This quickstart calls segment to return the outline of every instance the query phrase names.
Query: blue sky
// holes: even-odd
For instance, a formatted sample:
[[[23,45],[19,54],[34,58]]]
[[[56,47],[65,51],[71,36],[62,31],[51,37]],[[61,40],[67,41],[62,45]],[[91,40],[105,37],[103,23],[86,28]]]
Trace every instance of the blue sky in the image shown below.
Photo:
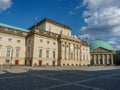
[[[27,29],[28,28],[34,24],[34,21],[36,17],[38,21],[46,17],[54,20],[69,26],[72,28],[72,34],[77,35],[78,35],[83,39],[87,37],[88,37],[88,42],[94,41],[96,39],[102,39],[106,41],[112,45],[115,49],[120,49],[120,39],[119,41],[120,35],[120,1],[118,0],[0,0],[0,23],[3,23]]]
[[[78,34],[80,27],[84,25],[85,23],[83,22],[83,18],[81,17],[82,13],[82,10],[78,10],[78,12],[76,9],[76,14],[73,15],[73,12],[71,15],[70,11],[74,10],[74,8],[82,1],[80,0],[11,0],[12,4],[10,8],[9,8],[4,11],[3,10],[1,14],[0,12],[0,22],[24,28],[27,28],[34,24],[34,20],[36,17],[38,21],[46,17],[47,17],[54,20],[59,22],[70,26],[73,30],[73,34]]]

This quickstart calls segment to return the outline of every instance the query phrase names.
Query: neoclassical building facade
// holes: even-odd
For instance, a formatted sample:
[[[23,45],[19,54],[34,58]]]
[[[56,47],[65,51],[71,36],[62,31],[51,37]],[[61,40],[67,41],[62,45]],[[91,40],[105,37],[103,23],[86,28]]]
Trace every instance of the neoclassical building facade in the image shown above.
[[[73,66],[86,65],[90,64],[90,51],[89,46],[87,43],[87,42],[82,41],[76,37],[73,37],[71,34],[71,29],[70,27],[52,20],[47,18],[46,18],[42,20],[28,29],[24,29],[0,23],[0,63],[2,64],[25,65],[32,65],[30,66],[36,65],[43,66],[41,65],[45,65],[62,66],[67,65]]]
[[[95,41],[91,44],[90,45],[91,62],[91,65],[114,65],[114,58],[115,52],[111,45],[110,45],[106,42],[102,40],[99,39]]]
[[[27,33],[28,32],[27,30],[11,26],[5,24],[1,24],[0,22],[0,64],[6,64],[4,65],[11,64],[15,64],[24,65],[25,63],[25,58],[26,44],[25,46]]]

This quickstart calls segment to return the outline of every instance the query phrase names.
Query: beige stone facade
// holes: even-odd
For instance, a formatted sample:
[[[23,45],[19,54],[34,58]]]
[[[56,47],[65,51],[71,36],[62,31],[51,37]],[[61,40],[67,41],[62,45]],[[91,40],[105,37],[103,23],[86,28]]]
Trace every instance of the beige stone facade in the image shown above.
[[[69,65],[73,66],[86,65],[90,64],[90,52],[89,47],[87,43],[80,40],[71,36],[71,28],[68,26],[61,24],[50,19],[44,19],[38,23],[27,30],[23,30],[19,28],[9,27],[0,25],[1,32],[0,30],[0,38],[1,36],[2,40],[0,40],[0,59],[1,57],[0,63],[8,64],[12,63],[14,65],[32,65],[30,66],[38,65],[42,66],[43,65],[51,65],[55,66],[59,65],[60,66]]]
[[[70,65],[75,66],[82,65],[86,65],[90,64],[90,57],[89,48],[87,44],[87,43],[81,41],[75,38],[62,35],[60,35],[59,39],[58,43],[59,41],[59,48],[58,46],[59,51],[58,49],[59,54],[58,61],[58,65],[63,65],[61,66],[66,65]]]
[[[27,34],[26,32],[16,31],[12,29],[5,27],[0,27],[0,64],[3,65],[3,64],[6,65],[10,64],[14,64],[19,65],[17,64],[21,65],[25,65],[25,53],[26,49],[25,45],[26,39],[24,38],[28,35]]]

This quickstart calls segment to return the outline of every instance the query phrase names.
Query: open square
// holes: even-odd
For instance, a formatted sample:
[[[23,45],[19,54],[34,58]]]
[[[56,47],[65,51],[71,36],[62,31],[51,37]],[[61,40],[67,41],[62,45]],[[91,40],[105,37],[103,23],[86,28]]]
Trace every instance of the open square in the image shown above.
[[[119,87],[120,79],[120,67],[115,66],[103,67],[105,66],[100,66],[94,67],[96,66],[88,67],[25,67],[27,66],[19,67],[13,66],[12,68],[6,67],[1,67],[0,70],[0,90],[119,90],[120,86]]]

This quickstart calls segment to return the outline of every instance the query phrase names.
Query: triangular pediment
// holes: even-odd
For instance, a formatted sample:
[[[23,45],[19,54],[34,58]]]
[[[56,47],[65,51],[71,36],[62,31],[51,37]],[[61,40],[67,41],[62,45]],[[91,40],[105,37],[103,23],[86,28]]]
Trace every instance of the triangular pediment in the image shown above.
[[[106,49],[101,47],[95,49],[91,52],[113,52],[111,51]]]

